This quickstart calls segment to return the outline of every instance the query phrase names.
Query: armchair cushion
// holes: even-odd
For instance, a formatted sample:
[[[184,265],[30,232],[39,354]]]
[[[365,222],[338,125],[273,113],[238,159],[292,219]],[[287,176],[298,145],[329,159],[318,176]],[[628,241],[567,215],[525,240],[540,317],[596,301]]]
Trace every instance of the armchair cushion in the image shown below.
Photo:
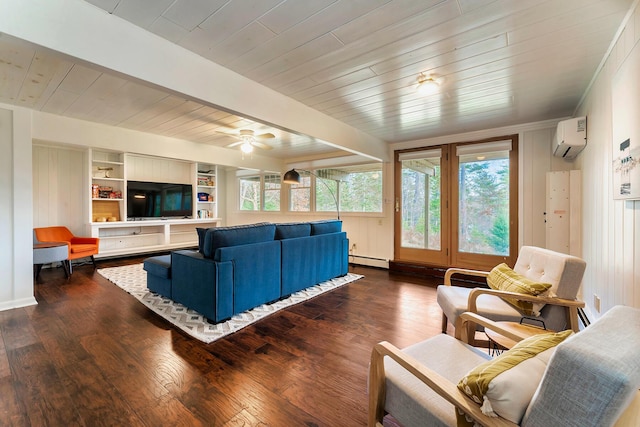
[[[547,365],[557,345],[574,332],[569,330],[563,332],[535,335],[520,342],[511,349],[492,360],[480,364],[467,373],[458,384],[458,388],[470,397],[477,403],[482,405],[482,411],[485,415],[502,417],[514,423],[519,424],[541,380]]]
[[[487,283],[492,289],[525,294],[535,296],[544,294],[553,286],[549,283],[541,283],[529,279],[511,269],[507,264],[502,263],[492,269],[487,277]],[[525,315],[530,315],[539,316],[539,311],[545,304],[534,304],[528,301],[522,301],[510,298],[505,298],[506,301],[523,311]]]

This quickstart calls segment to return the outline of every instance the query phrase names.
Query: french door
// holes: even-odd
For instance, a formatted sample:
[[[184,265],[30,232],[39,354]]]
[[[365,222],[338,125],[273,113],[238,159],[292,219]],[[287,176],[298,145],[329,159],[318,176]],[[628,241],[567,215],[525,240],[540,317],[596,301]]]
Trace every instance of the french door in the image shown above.
[[[460,143],[396,152],[395,165],[395,261],[413,263],[441,267],[455,266],[478,269],[489,269],[501,262],[506,262],[513,267],[517,254],[517,176],[517,135],[468,143]]]

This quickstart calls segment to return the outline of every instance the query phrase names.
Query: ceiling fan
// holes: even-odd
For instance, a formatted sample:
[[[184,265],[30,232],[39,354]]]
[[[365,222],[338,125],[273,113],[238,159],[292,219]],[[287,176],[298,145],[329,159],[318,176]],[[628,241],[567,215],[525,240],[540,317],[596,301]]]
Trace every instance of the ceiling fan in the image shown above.
[[[225,133],[227,135],[235,137],[240,139],[239,141],[228,145],[225,147],[231,148],[239,145],[244,153],[250,153],[253,151],[254,147],[265,150],[269,150],[273,148],[267,144],[258,141],[258,139],[271,139],[275,138],[275,135],[271,133],[265,133],[256,135],[253,130],[248,130],[240,130],[238,135]]]

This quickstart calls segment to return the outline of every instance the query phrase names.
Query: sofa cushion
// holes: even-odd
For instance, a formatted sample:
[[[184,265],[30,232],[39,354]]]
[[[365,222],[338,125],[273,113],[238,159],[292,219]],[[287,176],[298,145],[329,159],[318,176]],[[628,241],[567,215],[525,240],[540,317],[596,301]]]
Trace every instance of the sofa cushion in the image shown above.
[[[311,227],[311,235],[318,235],[331,233],[342,232],[342,220],[325,220],[323,221],[316,221],[310,223]]]
[[[205,236],[203,255],[208,258],[213,258],[217,249],[223,247],[235,246],[270,241],[274,241],[275,231],[275,224],[264,223],[237,226],[223,227],[217,227],[208,229]]]
[[[465,375],[459,383],[458,388],[470,397],[477,403],[482,405],[482,412],[489,416],[499,416],[514,423],[519,424],[541,380],[555,347],[571,335],[574,331],[568,330],[563,332],[538,334],[519,342],[510,350],[491,360],[477,366]]]
[[[203,253],[204,251],[204,245],[206,232],[210,229],[208,228],[195,227],[198,235],[198,252]],[[216,227],[212,227],[210,228],[214,228]]]
[[[276,240],[290,239],[291,238],[306,237],[311,235],[311,224],[307,223],[283,223],[279,224],[276,224],[275,237]]]
[[[161,256],[157,256],[145,259],[143,263],[144,269],[150,274],[164,278],[171,278],[171,255],[163,255]]]
[[[514,292],[533,296],[544,295],[550,289],[552,285],[548,283],[542,283],[531,280],[514,271],[506,263],[502,263],[492,269],[487,277],[487,283],[490,288],[510,292]],[[505,298],[506,301],[523,311],[527,315],[539,316],[539,311],[545,304],[536,304],[511,298]]]

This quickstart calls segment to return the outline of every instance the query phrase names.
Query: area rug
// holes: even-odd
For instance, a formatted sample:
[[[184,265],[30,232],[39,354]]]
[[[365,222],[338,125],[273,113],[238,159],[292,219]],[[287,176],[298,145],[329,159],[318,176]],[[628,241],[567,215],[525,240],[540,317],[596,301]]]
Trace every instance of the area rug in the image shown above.
[[[99,269],[98,273],[133,296],[150,309],[191,336],[205,343],[210,343],[239,330],[284,308],[297,304],[362,278],[364,276],[350,273],[345,276],[333,279],[295,293],[285,299],[269,304],[264,304],[248,311],[235,315],[229,320],[215,324],[209,323],[201,314],[170,299],[149,291],[146,285],[146,272],[143,268],[143,264],[132,264],[132,265]]]

